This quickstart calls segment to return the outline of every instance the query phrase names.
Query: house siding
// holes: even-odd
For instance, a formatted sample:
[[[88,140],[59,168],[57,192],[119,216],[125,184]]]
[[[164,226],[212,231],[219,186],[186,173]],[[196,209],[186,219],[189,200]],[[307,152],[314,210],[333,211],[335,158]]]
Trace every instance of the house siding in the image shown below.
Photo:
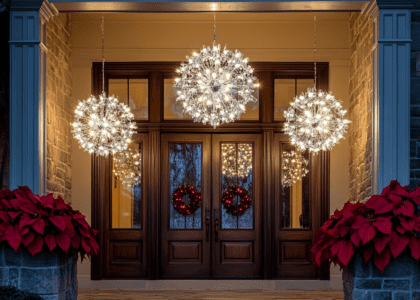
[[[412,189],[420,185],[420,5],[416,4],[416,9],[411,12],[411,36],[412,40],[411,49],[411,66],[410,71],[411,75],[411,90],[410,105],[411,103],[410,112],[410,184],[410,188]]]
[[[9,11],[0,12],[0,57],[1,61],[0,66],[0,139],[0,189],[9,187],[9,112],[10,114],[9,105],[9,29]],[[4,8],[5,3],[0,0],[0,11]]]

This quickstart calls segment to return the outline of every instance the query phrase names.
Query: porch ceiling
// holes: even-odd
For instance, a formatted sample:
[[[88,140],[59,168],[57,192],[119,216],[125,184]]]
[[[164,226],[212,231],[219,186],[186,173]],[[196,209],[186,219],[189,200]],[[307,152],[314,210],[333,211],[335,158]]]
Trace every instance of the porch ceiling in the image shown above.
[[[139,2],[126,0],[126,2],[108,1],[97,2],[99,1],[85,2],[77,1],[69,2],[58,0],[49,1],[61,12],[99,12],[103,11],[108,12],[209,12],[213,11],[222,12],[269,12],[312,11],[337,11],[348,12],[361,11],[364,5],[368,5],[369,1],[353,1],[349,0],[333,1],[293,1],[267,2],[173,2]]]

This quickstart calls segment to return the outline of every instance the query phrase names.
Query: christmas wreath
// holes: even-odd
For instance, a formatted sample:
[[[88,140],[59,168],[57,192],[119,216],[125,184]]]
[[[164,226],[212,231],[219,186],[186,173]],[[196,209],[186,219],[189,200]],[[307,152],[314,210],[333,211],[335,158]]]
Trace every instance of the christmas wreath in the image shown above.
[[[199,192],[192,186],[184,184],[175,189],[172,196],[172,200],[174,204],[174,209],[179,213],[183,215],[188,215],[192,214],[200,207],[201,203],[201,193]],[[189,200],[187,206],[183,200],[183,196],[185,196],[188,195]]]
[[[244,188],[240,186],[236,185],[232,185],[224,192],[222,198],[222,202],[227,213],[233,216],[239,216],[244,214],[247,209],[251,206],[251,201],[248,195],[248,191]],[[232,204],[232,199],[233,201],[234,196],[239,196],[240,199],[237,204]]]

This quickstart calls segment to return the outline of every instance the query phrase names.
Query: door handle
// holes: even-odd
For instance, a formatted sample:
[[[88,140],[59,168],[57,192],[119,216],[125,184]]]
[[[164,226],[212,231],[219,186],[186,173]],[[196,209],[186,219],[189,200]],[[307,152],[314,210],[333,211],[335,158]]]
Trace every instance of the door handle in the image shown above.
[[[210,241],[209,240],[210,224],[210,209],[206,209],[205,212],[205,217],[206,233],[206,242]]]
[[[218,242],[218,228],[217,228],[219,224],[219,209],[214,209],[214,217],[215,233],[215,237],[214,241],[217,242]]]

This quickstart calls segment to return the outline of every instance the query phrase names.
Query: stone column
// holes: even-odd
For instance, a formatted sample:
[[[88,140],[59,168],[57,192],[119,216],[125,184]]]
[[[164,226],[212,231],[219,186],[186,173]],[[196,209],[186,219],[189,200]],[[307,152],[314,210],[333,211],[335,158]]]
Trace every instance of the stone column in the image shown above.
[[[46,189],[46,139],[45,135],[46,117],[46,97],[45,93],[46,59],[47,52],[45,23],[51,17],[59,13],[48,1],[36,0],[12,0],[10,6],[10,132],[10,181],[9,188],[14,189],[20,186],[29,186],[35,194],[45,195]]]
[[[373,170],[372,194],[380,193],[384,187],[388,185],[391,180],[397,180],[403,185],[409,185],[410,169],[409,153],[410,133],[410,58],[411,36],[411,10],[414,6],[417,0],[372,0],[361,12],[374,19],[374,26],[373,41],[374,45],[373,54],[373,91],[372,108],[373,160],[372,164]]]

